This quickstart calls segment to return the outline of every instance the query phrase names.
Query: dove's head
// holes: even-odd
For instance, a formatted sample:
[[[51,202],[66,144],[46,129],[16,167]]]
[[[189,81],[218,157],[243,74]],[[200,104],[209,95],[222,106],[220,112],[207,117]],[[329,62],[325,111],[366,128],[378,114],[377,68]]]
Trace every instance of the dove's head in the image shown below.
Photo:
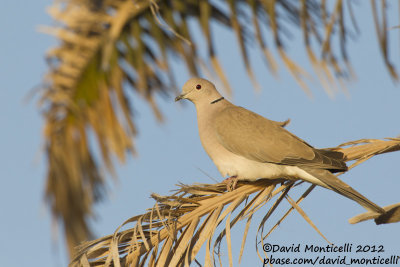
[[[221,96],[213,84],[209,81],[204,79],[198,78],[190,78],[184,85],[182,89],[182,94],[176,97],[175,100],[176,101],[183,99],[187,99],[195,104],[200,103],[210,103],[216,100],[221,98]]]

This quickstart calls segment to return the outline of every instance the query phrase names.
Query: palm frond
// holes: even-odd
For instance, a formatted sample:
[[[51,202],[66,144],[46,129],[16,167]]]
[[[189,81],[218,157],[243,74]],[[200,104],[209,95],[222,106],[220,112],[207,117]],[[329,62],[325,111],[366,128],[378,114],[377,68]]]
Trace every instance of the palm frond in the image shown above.
[[[226,1],[219,3],[207,0],[169,1],[145,0],[59,0],[48,10],[57,23],[53,28],[47,27],[42,30],[56,36],[60,42],[59,46],[48,51],[47,56],[49,71],[45,79],[41,104],[44,110],[46,148],[48,163],[46,195],[55,217],[62,220],[71,255],[74,245],[91,237],[87,221],[93,213],[92,205],[103,196],[105,178],[108,173],[113,174],[113,156],[123,162],[127,152],[135,153],[133,137],[138,133],[134,123],[132,107],[128,97],[130,90],[137,92],[152,108],[156,117],[162,121],[162,115],[154,98],[156,94],[166,96],[176,88],[170,60],[175,57],[182,60],[191,75],[196,75],[204,59],[199,56],[199,47],[195,46],[194,30],[187,25],[190,19],[198,21],[207,44],[208,57],[211,67],[230,91],[229,83],[218,59],[214,43],[223,41],[213,37],[212,30],[216,22],[235,32],[246,69],[255,87],[258,87],[248,54],[249,46],[256,40],[271,70],[276,73],[278,65],[272,55],[272,47],[276,48],[284,64],[307,93],[306,73],[288,54],[287,49],[290,45],[289,31],[299,30],[303,33],[306,50],[314,68],[325,85],[351,77],[352,73],[346,50],[350,29],[344,22],[346,8],[341,0],[336,0],[333,10],[329,10],[324,1],[310,0],[297,1],[281,0],[268,1],[264,0]],[[385,17],[375,19],[383,56],[393,78],[397,79],[397,74],[389,59]],[[334,51],[332,43],[337,35],[340,45],[340,52]],[[264,35],[270,33],[275,46],[268,46]],[[382,12],[387,12],[383,3]],[[90,142],[95,137],[97,142]]]
[[[231,230],[239,221],[247,220],[243,237],[239,259],[240,260],[248,231],[253,215],[263,207],[270,205],[268,211],[259,224],[258,231],[261,235],[261,243],[283,221],[292,210],[297,210],[316,231],[326,239],[298,204],[310,193],[315,186],[311,186],[296,202],[288,194],[290,190],[298,185],[292,181],[263,179],[253,182],[239,182],[237,190],[226,192],[226,184],[215,184],[179,185],[177,192],[170,196],[161,196],[153,194],[156,204],[144,214],[133,217],[126,221],[111,235],[82,244],[71,264],[75,266],[122,266],[175,266],[188,265],[194,260],[201,247],[206,243],[205,267],[215,264],[215,256],[220,257],[220,246],[224,236],[226,240],[230,266],[233,266],[232,253]],[[349,161],[355,161],[354,166],[368,158],[383,153],[400,150],[400,138],[385,140],[361,140],[344,144],[336,148],[344,153]],[[388,212],[378,217],[357,216],[356,219],[374,219],[378,223],[387,223],[400,221],[400,203],[383,208]],[[292,206],[270,231],[265,236],[263,232],[265,223],[285,198]],[[215,232],[225,219],[225,225],[214,241]],[[121,227],[129,224],[135,225],[127,230],[120,231]],[[352,223],[356,222],[353,218]]]

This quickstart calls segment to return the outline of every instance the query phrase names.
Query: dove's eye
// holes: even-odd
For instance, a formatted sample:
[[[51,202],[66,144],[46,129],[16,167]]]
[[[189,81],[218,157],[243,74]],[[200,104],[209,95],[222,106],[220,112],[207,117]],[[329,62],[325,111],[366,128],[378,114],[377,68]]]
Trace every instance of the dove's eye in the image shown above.
[[[197,90],[200,90],[201,89],[201,85],[199,84],[197,84],[196,87]]]

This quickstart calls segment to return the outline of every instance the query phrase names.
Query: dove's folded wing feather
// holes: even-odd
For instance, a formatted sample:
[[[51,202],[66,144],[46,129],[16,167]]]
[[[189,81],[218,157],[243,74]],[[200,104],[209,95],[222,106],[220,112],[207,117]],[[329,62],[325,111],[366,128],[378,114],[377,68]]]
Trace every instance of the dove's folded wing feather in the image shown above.
[[[269,120],[259,115],[241,107],[232,106],[226,108],[215,117],[213,123],[219,142],[228,150],[236,154],[255,161],[297,166],[311,167],[336,171],[348,170],[343,160],[343,154],[339,152],[315,149],[304,141],[281,127],[280,123]]]

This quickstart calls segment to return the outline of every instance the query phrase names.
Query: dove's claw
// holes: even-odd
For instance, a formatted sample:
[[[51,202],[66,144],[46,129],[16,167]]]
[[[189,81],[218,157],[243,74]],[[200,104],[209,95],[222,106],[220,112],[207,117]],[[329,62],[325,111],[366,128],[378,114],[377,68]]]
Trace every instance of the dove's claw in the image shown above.
[[[226,184],[227,190],[228,191],[233,191],[236,187],[238,179],[237,176],[232,176],[228,178],[224,179],[226,180],[221,181]]]

